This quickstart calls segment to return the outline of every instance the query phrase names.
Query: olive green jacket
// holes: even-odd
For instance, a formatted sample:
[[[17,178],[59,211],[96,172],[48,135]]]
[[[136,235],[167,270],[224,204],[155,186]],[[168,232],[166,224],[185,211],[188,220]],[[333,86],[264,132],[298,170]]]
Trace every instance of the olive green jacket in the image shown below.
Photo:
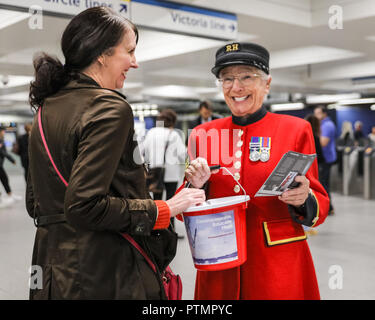
[[[136,249],[121,236],[119,232],[128,232],[143,247],[160,270],[164,269],[174,257],[177,244],[176,234],[168,229],[153,231],[157,216],[157,207],[146,190],[145,179],[145,168],[142,162],[134,132],[134,123],[132,111],[124,96],[114,91],[102,88],[92,79],[80,73],[76,78],[54,95],[47,98],[42,109],[42,116],[43,131],[51,154],[58,169],[69,184],[66,188],[56,173],[44,148],[36,116],[31,134],[29,147],[30,159],[30,171],[27,184],[26,199],[27,211],[32,218],[48,215],[65,214],[67,222],[37,227],[32,261],[33,265],[41,266],[43,273],[43,289],[30,289],[30,299],[165,299],[165,294],[161,288],[160,271],[157,276]]]

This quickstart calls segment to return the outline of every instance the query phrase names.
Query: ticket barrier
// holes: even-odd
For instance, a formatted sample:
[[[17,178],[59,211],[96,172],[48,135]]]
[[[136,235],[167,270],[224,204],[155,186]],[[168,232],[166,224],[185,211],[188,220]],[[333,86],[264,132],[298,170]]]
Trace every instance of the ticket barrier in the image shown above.
[[[338,146],[336,147],[337,155],[337,163],[336,163],[331,167],[330,174],[330,191],[333,192],[342,193],[343,191],[343,156],[345,147],[343,146]]]
[[[367,199],[375,199],[375,148],[370,147],[365,150],[364,155],[364,198]]]
[[[360,176],[358,169],[359,153],[364,150],[360,149],[364,147],[345,147],[343,154],[343,195],[347,196],[350,195],[363,195],[363,176]]]

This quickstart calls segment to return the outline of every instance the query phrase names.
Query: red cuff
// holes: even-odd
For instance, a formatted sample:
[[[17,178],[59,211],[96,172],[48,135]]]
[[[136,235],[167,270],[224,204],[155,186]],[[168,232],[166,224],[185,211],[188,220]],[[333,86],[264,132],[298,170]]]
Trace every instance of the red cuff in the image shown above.
[[[157,200],[154,201],[158,209],[158,216],[155,224],[153,230],[160,229],[167,229],[170,223],[170,209],[168,205],[167,205],[165,201]]]

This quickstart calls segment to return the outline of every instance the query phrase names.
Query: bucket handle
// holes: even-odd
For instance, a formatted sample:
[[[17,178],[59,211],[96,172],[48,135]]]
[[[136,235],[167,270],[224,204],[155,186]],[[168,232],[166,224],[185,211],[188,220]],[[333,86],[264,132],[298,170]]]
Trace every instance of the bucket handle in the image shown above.
[[[234,176],[228,169],[228,168],[218,165],[219,166],[212,166],[211,165],[210,170],[220,169],[218,170],[223,169],[225,169],[232,177],[237,184],[241,188],[244,193],[245,197],[247,195],[245,190],[242,186],[237,180]],[[190,187],[191,183],[189,182],[188,182],[185,187],[188,188]]]
[[[245,197],[247,195],[245,190],[242,186],[234,176],[228,169],[228,168],[221,166],[220,165],[220,169],[225,169],[232,177],[237,184],[241,188],[244,193]]]

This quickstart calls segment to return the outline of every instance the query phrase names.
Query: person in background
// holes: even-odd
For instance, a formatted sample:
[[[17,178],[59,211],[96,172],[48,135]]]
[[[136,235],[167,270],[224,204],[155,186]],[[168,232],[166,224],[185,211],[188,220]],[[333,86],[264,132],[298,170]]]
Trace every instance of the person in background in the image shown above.
[[[191,122],[190,127],[191,128],[193,128],[199,125],[213,120],[218,119],[218,117],[214,115],[213,116],[213,111],[212,104],[208,101],[202,101],[199,105],[199,117],[198,117],[193,121]]]
[[[320,141],[325,161],[320,166],[320,172],[319,177],[321,182],[328,194],[330,201],[329,215],[334,215],[334,208],[332,204],[332,200],[330,192],[330,173],[332,165],[336,162],[337,158],[335,138],[336,132],[336,127],[334,123],[328,115],[328,111],[326,107],[322,106],[319,106],[314,109],[314,115],[320,120],[321,126],[321,130]]]
[[[357,120],[354,124],[354,129],[355,127],[354,134],[355,144],[358,146],[364,146],[366,143],[366,138],[362,130],[363,130],[363,124],[361,121]]]
[[[182,138],[174,128],[177,120],[177,115],[175,111],[171,109],[163,109],[157,118],[157,122],[162,122],[162,126],[158,126],[150,129],[147,133],[143,144],[144,150],[145,162],[149,164],[150,168],[159,167],[164,167],[165,169],[163,181],[167,200],[173,197],[177,188],[177,184],[181,181],[183,174],[181,170],[181,164],[185,164],[186,152],[186,148]],[[163,193],[163,192],[153,194],[154,200],[162,200]],[[172,224],[174,227],[174,218],[172,218]]]
[[[2,183],[4,187],[5,191],[7,195],[6,197],[3,197],[2,202],[4,206],[12,204],[15,200],[21,200],[21,197],[13,194],[9,182],[9,178],[4,168],[4,162],[6,157],[13,165],[16,165],[16,162],[14,158],[8,153],[6,148],[4,139],[6,130],[4,127],[0,127],[0,180]]]
[[[352,123],[349,121],[344,121],[341,126],[341,133],[339,137],[336,141],[336,146],[337,160],[338,172],[341,176],[343,172],[343,154],[345,147],[353,147],[355,144],[354,136],[353,127]]]
[[[29,164],[29,157],[28,148],[29,136],[31,131],[32,125],[31,123],[26,123],[24,126],[25,132],[26,133],[17,138],[17,145],[18,151],[17,153],[20,157],[22,166],[24,169],[24,173],[25,181],[27,181],[28,172]]]
[[[342,124],[341,128],[341,132],[340,136],[337,140],[336,142],[337,146],[354,146],[354,135],[352,125],[353,124],[349,121],[344,121]]]
[[[37,227],[32,262],[43,270],[42,288],[30,289],[30,299],[36,300],[49,299],[154,299],[158,300],[167,298],[164,290],[162,272],[175,256],[177,245],[177,235],[169,229],[170,218],[190,207],[202,203],[205,199],[204,192],[196,189],[189,190],[166,201],[153,201],[146,189],[145,167],[140,154],[134,131],[134,119],[132,110],[125,97],[115,89],[122,89],[130,70],[138,67],[135,55],[138,38],[138,30],[134,24],[110,8],[98,6],[82,11],[69,22],[62,36],[61,47],[65,60],[64,66],[58,58],[42,53],[34,58],[35,80],[31,82],[29,101],[36,114],[29,141],[30,164],[26,195],[27,210]],[[142,248],[156,267],[155,272],[137,248],[120,234],[124,233],[131,236],[138,246]],[[48,145],[48,152],[44,140]]]
[[[375,126],[372,126],[371,133],[368,134],[368,137],[372,146],[374,146],[375,144]]]
[[[186,148],[181,137],[174,128],[177,120],[177,115],[175,111],[171,109],[164,109],[157,118],[157,122],[162,122],[163,126],[158,126],[150,129],[146,135],[143,146],[144,148],[145,162],[149,164],[150,168],[157,167],[165,167],[164,182],[166,193],[166,199],[170,199],[174,194],[177,188],[177,184],[183,175],[181,171],[181,164],[185,164]],[[162,192],[154,195],[154,199],[158,200],[162,200]],[[160,150],[166,150],[165,153]]]
[[[316,152],[318,165],[318,169],[320,168],[321,164],[325,162],[325,161],[322,149],[320,142],[320,122],[318,118],[312,114],[310,114],[305,117],[305,120],[309,122],[311,125],[312,130],[314,138]],[[315,235],[319,232],[314,228],[304,226],[305,232],[308,235]]]

